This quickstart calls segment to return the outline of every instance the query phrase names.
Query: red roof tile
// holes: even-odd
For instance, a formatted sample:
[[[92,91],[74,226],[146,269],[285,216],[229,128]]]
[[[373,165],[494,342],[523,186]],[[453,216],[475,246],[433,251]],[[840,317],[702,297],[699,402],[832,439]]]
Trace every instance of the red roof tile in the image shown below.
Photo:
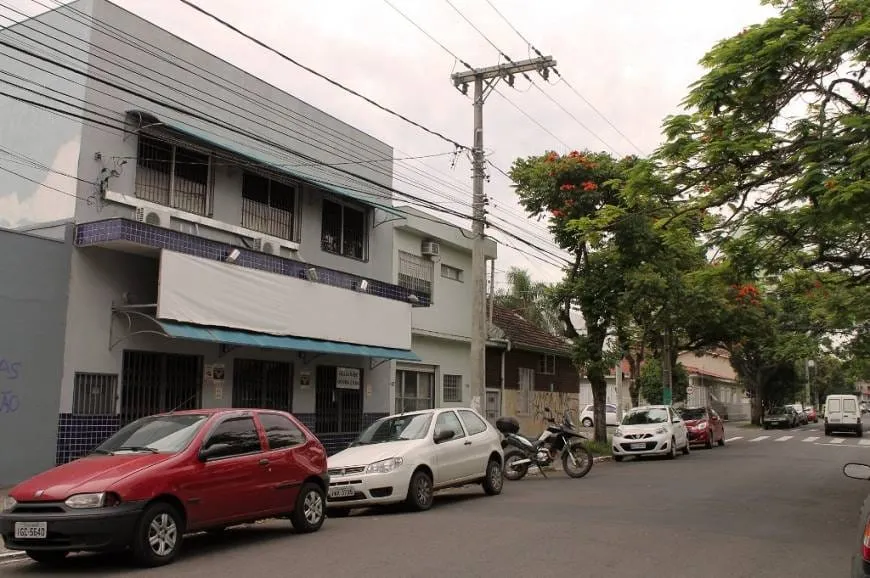
[[[566,339],[551,334],[526,320],[518,314],[505,307],[494,304],[492,323],[502,331],[515,349],[529,349],[537,351],[544,351],[567,357],[571,355],[571,345]]]

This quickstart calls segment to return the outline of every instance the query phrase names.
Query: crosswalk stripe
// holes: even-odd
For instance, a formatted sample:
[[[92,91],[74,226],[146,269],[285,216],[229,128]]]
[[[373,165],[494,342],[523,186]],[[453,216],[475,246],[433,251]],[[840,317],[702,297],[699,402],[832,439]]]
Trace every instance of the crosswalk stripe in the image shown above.
[[[743,439],[743,436],[738,436],[730,438],[729,438],[725,440],[726,442],[727,443],[738,440]]]
[[[769,438],[771,436],[762,435],[748,441],[753,442],[755,442],[762,441]]]
[[[773,441],[780,442],[784,442],[789,440],[793,438],[793,436],[783,436]]]
[[[859,446],[860,445],[864,445],[862,446],[870,445],[870,440],[869,440],[862,439],[858,441]]]
[[[818,440],[820,438],[817,436],[811,436],[801,441],[806,442],[814,442]]]
[[[840,444],[845,442],[845,438],[833,438],[827,443],[832,444]]]

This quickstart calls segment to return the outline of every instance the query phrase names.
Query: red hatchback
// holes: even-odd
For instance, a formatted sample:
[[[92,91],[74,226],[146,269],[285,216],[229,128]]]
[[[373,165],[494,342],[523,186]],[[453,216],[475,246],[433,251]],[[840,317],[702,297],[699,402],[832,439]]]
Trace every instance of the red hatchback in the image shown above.
[[[273,517],[288,517],[298,532],[316,532],[324,522],[325,490],[328,486],[326,450],[312,433],[290,414],[279,411],[225,409],[174,412],[143,418],[121,429],[87,456],[35,476],[11,489],[0,513],[0,531],[8,549],[23,550],[38,563],[60,563],[70,552],[130,549],[136,561],[145,566],[159,566],[171,562],[179,553],[184,533],[205,530],[221,530],[230,526]]]
[[[688,432],[689,442],[692,444],[702,444],[708,448],[712,448],[716,444],[723,447],[725,443],[725,433],[724,422],[715,410],[701,407],[699,408],[686,408],[681,410],[680,414],[685,423]]]

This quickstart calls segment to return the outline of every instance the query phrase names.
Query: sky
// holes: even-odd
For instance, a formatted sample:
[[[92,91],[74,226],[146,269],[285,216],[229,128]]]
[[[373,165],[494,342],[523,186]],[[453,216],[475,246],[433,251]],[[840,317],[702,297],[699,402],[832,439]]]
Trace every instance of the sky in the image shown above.
[[[518,61],[534,55],[526,41],[499,16],[490,3],[537,49],[557,60],[557,69],[568,83],[532,76],[535,85],[520,77],[512,88],[502,83],[488,99],[484,111],[484,145],[490,162],[507,172],[515,159],[554,150],[563,153],[575,149],[607,150],[618,155],[651,153],[660,143],[663,117],[678,112],[688,86],[704,72],[697,62],[716,42],[774,14],[757,0],[664,0],[642,2],[638,0],[555,0],[545,3],[516,0],[326,0],[316,3],[280,0],[192,0],[199,5],[256,38],[321,73],[463,145],[472,144],[472,103],[453,86],[450,74],[466,69],[449,51],[476,68],[503,63],[499,51]],[[115,0],[119,5],[393,146],[396,159],[437,154],[427,159],[396,160],[394,187],[470,216],[471,166],[466,155],[452,156],[453,146],[382,111],[265,50],[176,0]],[[544,222],[526,219],[507,178],[491,166],[486,190],[490,220],[538,248],[490,230],[500,242],[496,284],[503,283],[505,270],[513,266],[527,268],[535,279],[553,283],[561,277],[555,248]],[[33,15],[59,3],[54,0],[0,0],[0,15],[8,5]],[[403,12],[445,47],[440,47],[393,8]],[[486,39],[463,19],[463,15],[485,35]],[[458,218],[439,215],[460,225]]]

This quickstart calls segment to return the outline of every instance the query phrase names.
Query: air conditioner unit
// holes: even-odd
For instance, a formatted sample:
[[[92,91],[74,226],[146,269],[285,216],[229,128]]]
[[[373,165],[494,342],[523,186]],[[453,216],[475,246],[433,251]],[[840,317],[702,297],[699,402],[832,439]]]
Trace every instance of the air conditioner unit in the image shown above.
[[[428,240],[424,240],[421,245],[421,255],[429,257],[435,257],[439,256],[440,252],[440,244],[436,241]]]
[[[256,237],[252,239],[251,249],[257,251],[273,255],[280,255],[280,245],[265,237]]]
[[[137,207],[135,211],[135,220],[152,225],[165,228],[169,228],[171,215],[168,211],[162,211],[146,207]]]

